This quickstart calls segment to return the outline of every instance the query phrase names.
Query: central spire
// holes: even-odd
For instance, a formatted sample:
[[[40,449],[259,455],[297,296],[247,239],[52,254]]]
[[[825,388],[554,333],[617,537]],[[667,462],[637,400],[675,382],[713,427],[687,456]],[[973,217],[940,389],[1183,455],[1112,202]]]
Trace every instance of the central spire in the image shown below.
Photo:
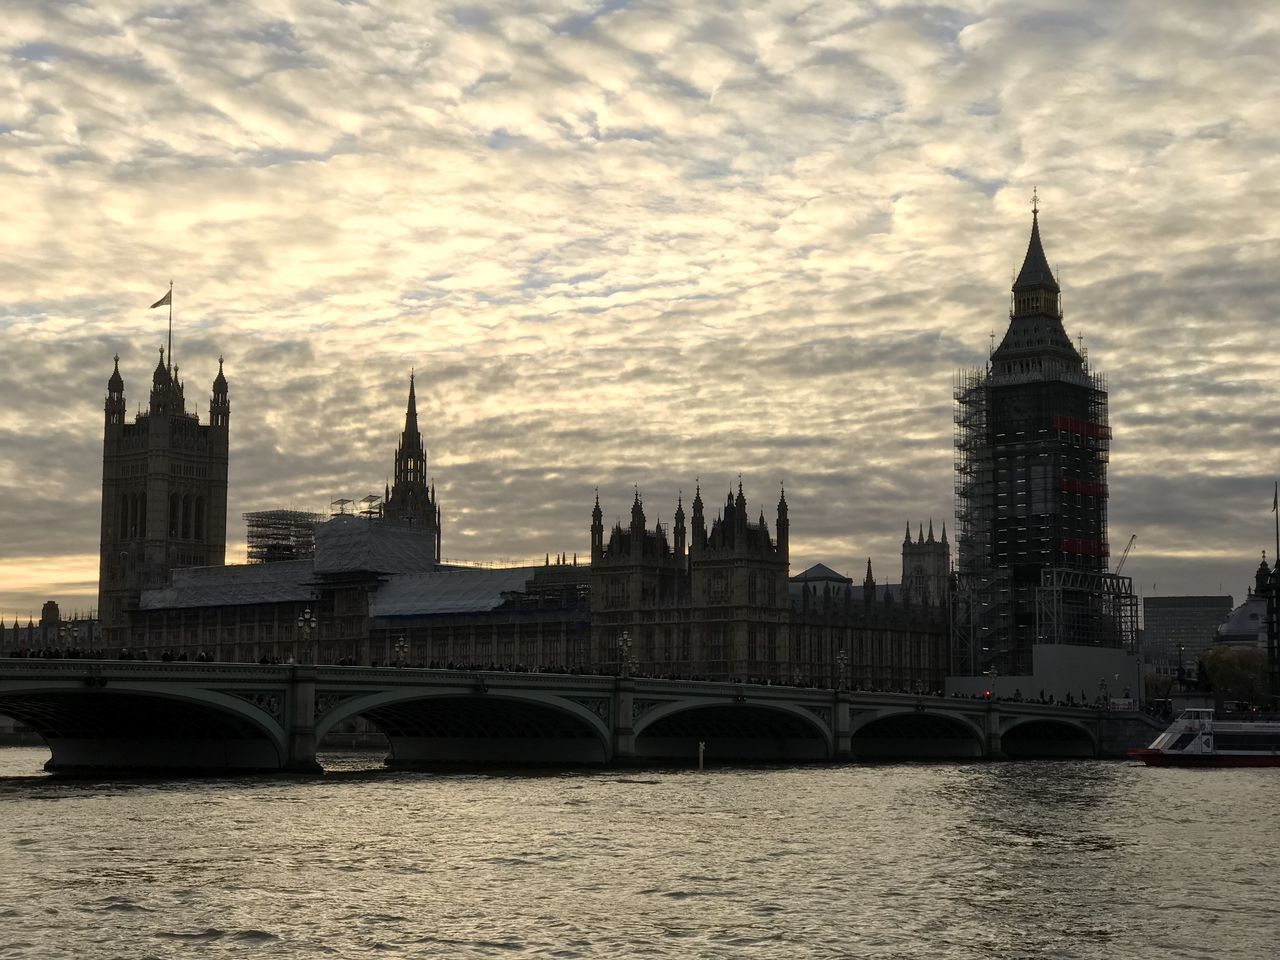
[[[417,448],[421,449],[420,435],[418,429],[416,406],[415,379],[415,373],[411,367],[410,385],[407,404],[404,437],[406,441],[411,437],[417,439]]]
[[[1078,368],[1083,360],[1063,328],[1059,286],[1048,263],[1039,232],[1038,195],[1033,198],[1033,221],[1027,249],[1022,266],[1013,284],[1009,327],[998,347],[992,352],[991,359],[998,373],[1042,369],[1046,361],[1058,367]]]
[[[1012,288],[1015,294],[1026,291],[1039,290],[1047,290],[1056,294],[1061,291],[1051,269],[1044,252],[1038,225],[1038,210],[1033,209],[1033,225],[1024,261]]]

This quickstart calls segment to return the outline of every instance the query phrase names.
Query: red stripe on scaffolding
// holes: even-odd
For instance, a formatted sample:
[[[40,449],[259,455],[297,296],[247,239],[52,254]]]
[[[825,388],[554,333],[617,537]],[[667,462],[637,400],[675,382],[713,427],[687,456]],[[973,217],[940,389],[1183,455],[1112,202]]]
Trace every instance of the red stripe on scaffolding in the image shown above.
[[[1111,432],[1109,426],[1102,424],[1077,418],[1062,416],[1054,416],[1054,425],[1056,429],[1099,439],[1111,440]]]

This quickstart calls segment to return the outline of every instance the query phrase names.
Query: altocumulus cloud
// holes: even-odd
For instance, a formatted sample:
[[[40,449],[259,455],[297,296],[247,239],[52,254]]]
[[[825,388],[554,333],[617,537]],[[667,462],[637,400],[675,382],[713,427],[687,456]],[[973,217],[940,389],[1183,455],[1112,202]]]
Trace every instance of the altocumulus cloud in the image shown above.
[[[445,554],[470,559],[584,552],[594,487],[611,521],[639,485],[651,518],[668,519],[698,478],[712,504],[741,476],[754,511],[787,483],[796,570],[817,559],[856,574],[868,555],[892,579],[903,522],[951,518],[951,387],[956,368],[980,365],[1006,314],[1009,279],[1026,246],[1030,189],[1040,186],[1044,240],[1064,287],[1068,326],[1110,378],[1114,432],[1112,543],[1140,534],[1127,568],[1147,593],[1240,591],[1268,537],[1277,430],[1273,320],[1280,248],[1277,104],[1280,10],[1264,2],[1175,2],[767,3],[487,3],[375,6],[302,0],[274,3],[5,3],[0,88],[0,185],[8,209],[1,244],[0,615],[24,617],[48,597],[87,607],[95,593],[102,394],[117,351],[131,408],[144,401],[165,321],[145,307],[175,278],[176,360],[199,409],[223,353],[233,400],[230,514],[380,492],[399,430],[409,367],[417,368],[420,415],[445,515]]]

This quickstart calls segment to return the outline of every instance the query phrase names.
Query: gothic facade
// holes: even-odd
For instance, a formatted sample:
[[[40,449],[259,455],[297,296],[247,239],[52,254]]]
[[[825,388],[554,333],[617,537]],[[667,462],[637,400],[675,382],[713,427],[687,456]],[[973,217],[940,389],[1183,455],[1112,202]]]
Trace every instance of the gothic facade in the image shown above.
[[[933,524],[930,519],[927,537],[921,524],[916,540],[912,540],[908,523],[902,547],[902,598],[919,606],[928,607],[943,607],[948,604],[950,595],[951,555],[944,523],[940,540],[935,539]]]
[[[441,515],[433,483],[428,484],[426,452],[418,425],[414,376],[411,372],[405,423],[395,454],[394,465],[394,481],[386,487],[381,513],[383,519],[416,527],[435,540],[435,557],[437,564],[441,558]]]
[[[100,539],[99,615],[107,647],[129,647],[128,620],[144,589],[162,586],[174,568],[222,565],[225,560],[229,421],[229,392],[221,361],[212,386],[208,423],[201,424],[196,413],[186,411],[183,383],[177,366],[166,364],[163,349],[153,375],[148,409],[127,423],[125,389],[117,358],[108,384],[105,411]]]
[[[603,672],[634,669],[647,673],[711,679],[786,679],[791,675],[787,656],[789,523],[785,495],[779,496],[775,537],[771,535],[762,510],[757,521],[750,520],[747,502],[740,483],[735,497],[731,490],[719,515],[708,526],[699,487],[695,492],[688,529],[682,501],[678,501],[671,536],[661,523],[649,530],[638,491],[633,502],[629,526],[616,525],[606,541],[601,508],[597,497],[591,524],[591,635],[590,668]]]
[[[895,590],[893,584],[878,588],[869,559],[862,586],[820,563],[791,580],[790,651],[796,681],[836,688],[930,694],[943,690],[948,662],[949,611],[945,606],[916,603],[905,597],[905,584]]]

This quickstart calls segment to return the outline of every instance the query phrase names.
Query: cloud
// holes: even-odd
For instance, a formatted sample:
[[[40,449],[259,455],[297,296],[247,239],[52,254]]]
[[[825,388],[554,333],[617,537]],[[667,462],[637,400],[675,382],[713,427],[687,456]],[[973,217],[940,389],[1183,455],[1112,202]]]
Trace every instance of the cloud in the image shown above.
[[[881,580],[895,575],[902,524],[952,516],[952,393],[955,370],[979,366],[1006,323],[1009,281],[1025,250],[1031,187],[1040,187],[1044,243],[1063,283],[1068,325],[1109,379],[1115,443],[1111,471],[1113,545],[1140,534],[1125,571],[1167,593],[1240,591],[1267,540],[1276,433],[1273,336],[1280,187],[1274,96],[1280,13],[1249,3],[1220,3],[1209,21],[1187,3],[752,4],[734,8],[667,3],[424,4],[397,10],[322,2],[152,6],[121,1],[7,10],[0,91],[0,185],[10,209],[0,247],[1,571],[50,570],[45,581],[8,577],[0,614],[24,616],[50,594],[72,605],[92,602],[84,572],[96,564],[102,397],[116,351],[132,409],[144,398],[165,318],[144,308],[175,279],[175,348],[191,404],[206,414],[208,385],[223,354],[232,395],[231,540],[241,541],[240,513],[381,492],[401,426],[408,368],[417,368],[419,411],[444,511],[446,555],[474,559],[585,551],[595,487],[608,517],[627,511],[634,484],[665,519],[700,477],[710,504],[741,475],[753,512],[788,485],[794,570],[819,560],[856,575],[871,555]]]

